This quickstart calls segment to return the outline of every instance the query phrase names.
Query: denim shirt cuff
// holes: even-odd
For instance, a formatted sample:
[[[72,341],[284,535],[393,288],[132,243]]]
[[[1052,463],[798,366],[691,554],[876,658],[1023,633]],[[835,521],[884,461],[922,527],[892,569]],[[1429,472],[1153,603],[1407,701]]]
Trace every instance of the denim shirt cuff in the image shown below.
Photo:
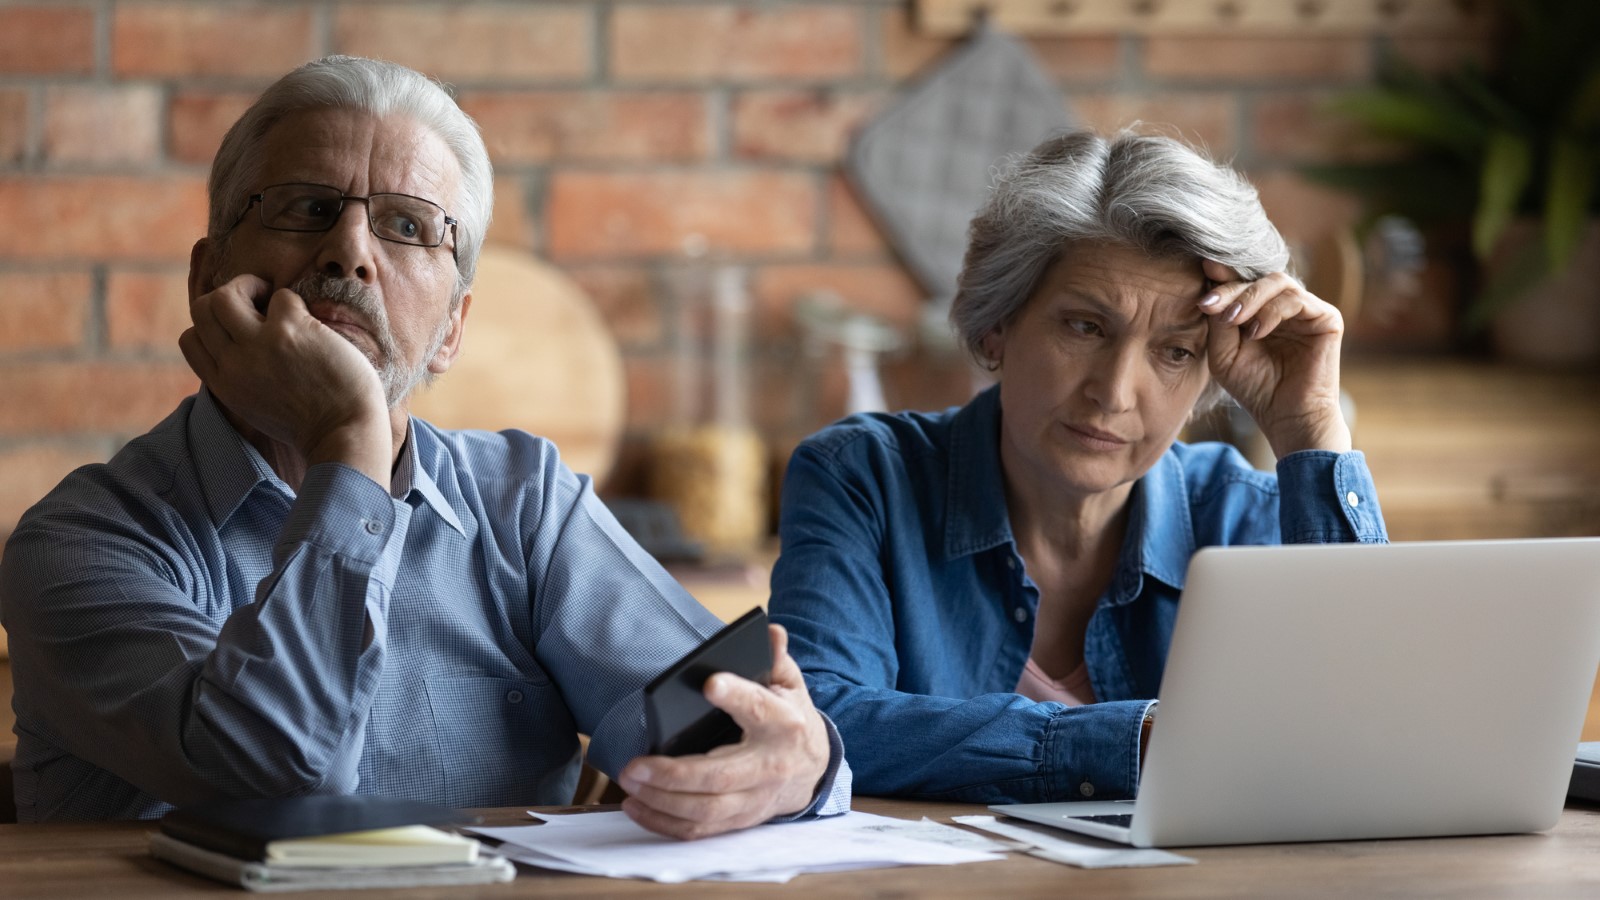
[[[1280,519],[1282,539],[1286,543],[1369,542],[1387,542],[1387,534],[1375,486],[1363,453],[1356,451],[1341,453],[1319,450],[1308,450],[1288,455],[1277,463],[1277,472],[1280,490]]]
[[[849,811],[852,793],[852,773],[844,755],[842,739],[834,723],[824,714],[818,711],[823,720],[829,740],[829,759],[827,767],[819,783],[812,802],[804,809],[792,814],[774,817],[770,822],[781,823],[817,817],[838,815]]]
[[[1045,734],[1044,754],[1049,766],[1049,795],[1057,800],[1122,799],[1135,797],[1139,776],[1139,750],[1143,720],[1153,700],[1105,702],[1065,709],[1053,719]]]

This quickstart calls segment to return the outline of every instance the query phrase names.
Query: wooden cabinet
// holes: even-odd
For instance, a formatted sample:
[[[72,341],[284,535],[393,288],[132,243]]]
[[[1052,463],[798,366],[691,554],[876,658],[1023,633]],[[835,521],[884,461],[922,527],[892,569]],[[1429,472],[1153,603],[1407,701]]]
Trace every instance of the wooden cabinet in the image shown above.
[[[1356,360],[1344,362],[1344,386],[1355,402],[1354,443],[1367,454],[1393,540],[1416,540],[1600,535],[1600,374],[1539,372],[1451,360]]]

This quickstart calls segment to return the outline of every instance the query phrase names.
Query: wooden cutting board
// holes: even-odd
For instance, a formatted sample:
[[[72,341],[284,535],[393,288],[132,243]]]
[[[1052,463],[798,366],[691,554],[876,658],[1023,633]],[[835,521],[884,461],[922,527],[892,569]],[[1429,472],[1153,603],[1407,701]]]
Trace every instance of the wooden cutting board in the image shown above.
[[[561,271],[523,251],[486,245],[481,254],[461,354],[450,370],[412,400],[412,413],[440,427],[497,430],[514,427],[554,440],[565,463],[602,484],[615,459],[625,421],[626,390],[621,355],[611,332],[584,291]]]

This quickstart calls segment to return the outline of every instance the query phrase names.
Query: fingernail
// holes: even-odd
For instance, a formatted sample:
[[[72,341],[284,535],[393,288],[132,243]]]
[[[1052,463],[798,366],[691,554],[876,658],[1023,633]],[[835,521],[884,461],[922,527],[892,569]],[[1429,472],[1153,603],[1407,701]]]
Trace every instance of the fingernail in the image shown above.
[[[1235,302],[1228,310],[1224,317],[1224,321],[1228,323],[1235,321],[1242,312],[1243,307],[1241,302]]]
[[[619,781],[632,782],[636,784],[647,784],[651,781],[652,775],[650,768],[642,763],[631,767],[619,776]]]
[[[1247,334],[1248,339],[1256,339],[1261,330],[1261,323],[1259,319],[1250,323]]]
[[[1220,294],[1212,293],[1201,300],[1198,305],[1203,308],[1209,309],[1220,303],[1222,299]]]

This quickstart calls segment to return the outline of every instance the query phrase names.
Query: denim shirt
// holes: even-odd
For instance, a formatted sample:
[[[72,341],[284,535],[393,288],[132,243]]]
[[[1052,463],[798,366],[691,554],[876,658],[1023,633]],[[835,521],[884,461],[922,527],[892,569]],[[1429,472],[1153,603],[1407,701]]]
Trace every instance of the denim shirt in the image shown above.
[[[815,702],[840,728],[859,793],[987,803],[1129,797],[1137,791],[1141,722],[1157,695],[1189,558],[1201,546],[1387,540],[1379,504],[1362,454],[1305,450],[1278,461],[1276,476],[1254,470],[1235,449],[1223,444],[1174,444],[1134,486],[1123,547],[1114,576],[1088,624],[1083,653],[1097,703],[1076,707],[1031,700],[1014,692],[1032,646],[1039,596],[1015,544],[1007,511],[999,457],[998,388],[985,391],[963,408],[937,413],[870,414],[849,418],[807,439],[792,456],[784,483],[780,533],[783,551],[772,576],[771,617],[790,631],[790,651],[804,670]]]

